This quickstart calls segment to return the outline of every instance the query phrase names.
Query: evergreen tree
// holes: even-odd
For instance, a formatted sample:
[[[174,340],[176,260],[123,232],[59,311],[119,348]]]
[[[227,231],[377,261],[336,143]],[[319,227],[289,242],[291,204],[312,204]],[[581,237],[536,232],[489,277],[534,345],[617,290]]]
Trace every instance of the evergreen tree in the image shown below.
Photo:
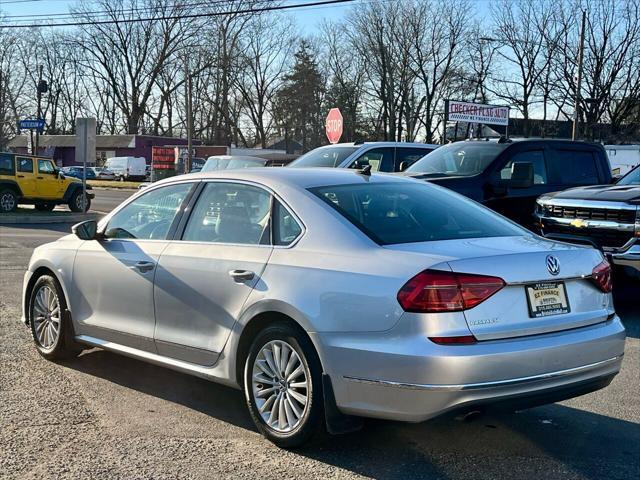
[[[283,87],[279,91],[276,96],[274,108],[274,117],[284,135],[286,141],[296,140],[301,143],[305,152],[320,145],[324,134],[323,100],[324,94],[324,80],[308,41],[303,40],[295,54],[295,62],[291,72],[285,76]]]

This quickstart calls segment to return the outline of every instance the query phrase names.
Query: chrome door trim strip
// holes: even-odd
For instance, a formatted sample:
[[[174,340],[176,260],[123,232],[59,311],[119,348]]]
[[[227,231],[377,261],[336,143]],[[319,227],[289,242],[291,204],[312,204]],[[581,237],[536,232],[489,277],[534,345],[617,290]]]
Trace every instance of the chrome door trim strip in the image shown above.
[[[451,385],[435,384],[418,384],[381,380],[375,380],[349,376],[343,376],[344,379],[355,382],[400,388],[416,390],[443,391],[459,391],[501,387],[518,385],[542,380],[546,380],[556,378],[582,373],[612,364],[621,360],[624,354],[601,361],[590,364],[563,370],[530,376],[497,381],[466,384]]]

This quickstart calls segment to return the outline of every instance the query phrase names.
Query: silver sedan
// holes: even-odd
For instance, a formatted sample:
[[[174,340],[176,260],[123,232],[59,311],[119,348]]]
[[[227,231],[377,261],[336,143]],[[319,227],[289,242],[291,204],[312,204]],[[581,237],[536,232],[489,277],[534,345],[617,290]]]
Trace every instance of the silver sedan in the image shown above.
[[[259,168],[185,175],[157,182],[133,196],[98,223],[89,220],[73,227],[74,233],[35,250],[25,275],[23,295],[24,319],[43,358],[72,357],[88,346],[96,346],[243,389],[250,413],[259,431],[279,446],[294,447],[323,429],[335,434],[359,428],[361,416],[419,422],[452,410],[474,410],[491,407],[521,408],[581,395],[606,386],[620,370],[626,334],[612,304],[610,267],[598,250],[547,241],[449,190],[410,179],[343,169],[271,169]]]

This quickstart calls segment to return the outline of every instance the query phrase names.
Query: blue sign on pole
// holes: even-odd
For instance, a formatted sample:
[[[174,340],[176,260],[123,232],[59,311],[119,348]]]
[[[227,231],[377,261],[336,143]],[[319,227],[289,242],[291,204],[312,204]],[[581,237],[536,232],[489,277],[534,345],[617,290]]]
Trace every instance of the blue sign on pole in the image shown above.
[[[27,119],[19,121],[19,129],[25,129],[43,130],[45,125],[45,119]]]

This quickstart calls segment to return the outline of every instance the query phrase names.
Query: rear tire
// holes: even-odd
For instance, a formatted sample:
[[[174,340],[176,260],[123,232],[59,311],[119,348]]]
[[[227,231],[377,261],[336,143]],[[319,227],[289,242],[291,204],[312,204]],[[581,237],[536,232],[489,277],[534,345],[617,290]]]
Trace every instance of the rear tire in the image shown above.
[[[55,360],[72,358],[76,356],[82,351],[82,347],[74,341],[74,335],[72,323],[67,311],[67,305],[63,290],[57,280],[49,275],[43,275],[37,279],[31,291],[29,303],[28,316],[32,336],[37,350],[40,355],[49,360]]]
[[[283,448],[294,448],[308,441],[315,433],[324,431],[322,380],[322,368],[312,343],[302,332],[285,323],[268,326],[257,335],[251,346],[245,363],[244,382],[245,398],[251,416],[259,432],[276,445]]]
[[[39,211],[51,211],[56,207],[55,203],[46,202],[44,203],[36,203],[35,205],[35,209]]]
[[[85,209],[83,210],[82,200],[83,196],[83,193],[81,189],[77,189],[72,195],[68,203],[70,210],[74,212],[86,212],[90,209],[91,201],[90,197],[85,197]]]
[[[13,189],[8,188],[6,189],[0,190],[0,212],[4,213],[8,213],[16,210],[18,203],[18,197],[16,193]]]

